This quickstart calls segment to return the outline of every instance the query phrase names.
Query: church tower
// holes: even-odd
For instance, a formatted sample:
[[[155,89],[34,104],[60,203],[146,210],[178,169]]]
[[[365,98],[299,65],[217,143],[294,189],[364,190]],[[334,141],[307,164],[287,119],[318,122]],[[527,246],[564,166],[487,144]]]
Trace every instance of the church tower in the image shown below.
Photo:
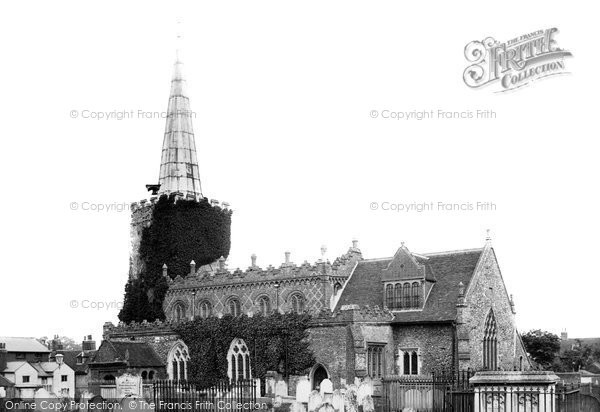
[[[190,107],[180,50],[178,48],[173,69],[161,155],[158,184],[149,184],[145,186],[151,193],[150,199],[137,202],[132,204],[130,269],[129,274],[130,279],[136,279],[143,273],[157,270],[158,262],[152,262],[153,267],[147,267],[152,258],[162,254],[159,270],[166,264],[172,276],[185,275],[177,270],[183,266],[189,268],[189,264],[193,259],[199,266],[214,262],[222,256],[227,257],[230,246],[230,228],[231,212],[228,204],[206,199],[201,186],[200,173],[192,119],[194,115]],[[144,242],[144,232],[150,240]],[[161,245],[161,239],[166,243]]]

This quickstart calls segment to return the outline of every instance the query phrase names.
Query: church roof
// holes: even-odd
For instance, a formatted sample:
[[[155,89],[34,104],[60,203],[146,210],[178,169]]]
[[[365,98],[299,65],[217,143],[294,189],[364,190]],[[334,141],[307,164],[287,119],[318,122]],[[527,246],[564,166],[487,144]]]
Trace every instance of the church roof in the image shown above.
[[[394,311],[394,323],[431,322],[441,322],[452,321],[456,319],[456,306],[460,282],[467,287],[472,278],[483,249],[466,250],[422,255],[416,259],[426,267],[426,279],[435,280],[422,310],[406,311]],[[386,258],[360,261],[345,286],[336,307],[337,311],[344,305],[375,306],[384,307],[384,297],[382,280],[384,271],[392,261],[392,258]]]
[[[122,341],[118,341],[104,340],[90,364],[99,364],[121,362],[126,363],[131,367],[157,367],[164,366],[164,362],[160,358],[152,347],[152,346],[144,342]]]

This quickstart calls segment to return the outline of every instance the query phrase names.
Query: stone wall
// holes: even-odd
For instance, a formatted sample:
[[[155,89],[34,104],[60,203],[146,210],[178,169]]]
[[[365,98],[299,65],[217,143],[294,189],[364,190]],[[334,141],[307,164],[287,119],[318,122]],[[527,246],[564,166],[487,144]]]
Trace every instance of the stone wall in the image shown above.
[[[455,364],[454,327],[450,324],[433,324],[431,325],[394,325],[393,335],[394,339],[394,345],[393,363],[394,369],[393,374],[399,375],[403,374],[402,363],[400,356],[401,351],[406,350],[417,350],[419,362],[419,375],[427,375],[433,372],[450,371]]]

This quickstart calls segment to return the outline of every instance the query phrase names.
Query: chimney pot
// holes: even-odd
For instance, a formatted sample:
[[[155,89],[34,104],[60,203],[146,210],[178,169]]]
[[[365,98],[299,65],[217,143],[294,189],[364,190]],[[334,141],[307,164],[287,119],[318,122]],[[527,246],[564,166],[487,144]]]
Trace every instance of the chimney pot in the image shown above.
[[[194,260],[193,259],[190,263],[190,273],[191,275],[195,274],[195,270],[196,264]]]
[[[352,241],[352,245],[353,249],[357,249],[358,247],[358,241],[357,239],[353,239]]]
[[[168,268],[166,264],[167,263],[163,264],[162,269],[162,273],[164,277],[168,276]]]

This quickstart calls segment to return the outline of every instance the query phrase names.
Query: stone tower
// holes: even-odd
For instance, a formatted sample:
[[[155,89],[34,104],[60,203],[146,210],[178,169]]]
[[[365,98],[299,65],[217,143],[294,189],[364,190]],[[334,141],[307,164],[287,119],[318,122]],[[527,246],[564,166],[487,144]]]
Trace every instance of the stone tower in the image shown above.
[[[149,228],[152,223],[156,204],[163,197],[175,198],[175,202],[182,200],[196,202],[205,206],[210,205],[209,212],[205,213],[204,222],[197,218],[194,229],[203,233],[209,232],[203,242],[207,243],[214,242],[215,233],[210,233],[212,228],[207,229],[207,222],[215,215],[225,215],[229,218],[219,220],[229,222],[231,213],[226,202],[221,204],[215,200],[208,201],[202,192],[196,147],[192,121],[193,114],[191,110],[186,88],[186,82],[183,72],[183,63],[178,49],[173,69],[161,157],[158,184],[149,184],[145,186],[152,194],[150,199],[131,204],[132,215],[130,232],[131,240],[130,265],[129,275],[130,279],[136,279],[145,269],[145,263],[143,258],[140,254],[140,248],[144,229]],[[221,231],[229,240],[230,228],[227,222]],[[230,249],[226,247],[222,253],[226,257]],[[221,255],[213,258],[218,259]]]

